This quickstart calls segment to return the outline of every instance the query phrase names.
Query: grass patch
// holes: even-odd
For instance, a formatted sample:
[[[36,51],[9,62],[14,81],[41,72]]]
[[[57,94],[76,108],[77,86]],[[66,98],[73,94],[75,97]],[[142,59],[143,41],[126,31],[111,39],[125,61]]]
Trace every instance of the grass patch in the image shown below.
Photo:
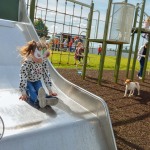
[[[76,68],[76,65],[74,65],[75,61],[74,60],[74,52],[67,52],[53,51],[52,53],[51,51],[51,55],[50,58],[49,58],[55,68],[64,68],[69,69],[69,68],[71,69]],[[87,65],[87,69],[89,69],[98,70],[99,68],[99,67],[101,56],[96,54],[88,54]],[[114,56],[106,56],[105,58],[104,65],[104,69],[107,70],[114,70],[116,61],[116,57]],[[128,58],[126,58],[122,57],[121,59],[120,70],[126,70]],[[137,61],[136,63],[135,70],[139,70],[139,62]],[[131,59],[130,67],[130,71],[132,66],[133,59]],[[78,68],[82,68],[82,65],[78,65]],[[148,66],[150,66],[150,60],[148,63]]]

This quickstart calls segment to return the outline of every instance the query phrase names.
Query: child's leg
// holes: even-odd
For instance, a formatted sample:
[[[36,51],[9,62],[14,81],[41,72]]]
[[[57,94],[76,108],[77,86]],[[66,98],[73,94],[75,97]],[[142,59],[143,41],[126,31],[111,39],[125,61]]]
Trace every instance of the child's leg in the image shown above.
[[[46,106],[46,102],[45,98],[46,94],[44,88],[42,86],[41,80],[37,81],[36,81],[34,86],[35,86],[36,91],[37,93],[37,97],[39,104],[40,107],[43,108]]]
[[[27,84],[27,92],[29,96],[31,101],[34,103],[38,101],[37,97],[38,95],[38,91],[41,86],[42,88],[42,84],[40,80],[39,81],[33,82],[28,81]]]
[[[43,87],[41,87],[38,91],[38,95],[39,105],[42,109],[43,108],[46,106],[46,102],[45,95],[46,95],[45,91]]]
[[[37,80],[39,81],[34,82],[34,87],[36,91],[36,92],[38,96],[38,92],[39,90],[42,86],[41,80]]]

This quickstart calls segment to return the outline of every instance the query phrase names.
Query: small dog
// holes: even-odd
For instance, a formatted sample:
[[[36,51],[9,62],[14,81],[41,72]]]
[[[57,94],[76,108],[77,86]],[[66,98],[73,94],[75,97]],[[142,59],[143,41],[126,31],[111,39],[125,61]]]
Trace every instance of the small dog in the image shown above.
[[[138,95],[140,95],[140,87],[139,82],[133,82],[129,79],[126,79],[124,84],[126,85],[124,97],[128,95],[127,94],[128,90],[130,90],[129,97],[133,95],[136,88],[138,91]]]

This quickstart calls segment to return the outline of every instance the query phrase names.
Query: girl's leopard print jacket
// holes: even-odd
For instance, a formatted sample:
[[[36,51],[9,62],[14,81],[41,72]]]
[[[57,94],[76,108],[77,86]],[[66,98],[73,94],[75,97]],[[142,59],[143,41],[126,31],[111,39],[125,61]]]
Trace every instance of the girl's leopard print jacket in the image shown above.
[[[45,83],[45,84],[49,91],[51,91],[51,87],[52,85],[49,71],[48,64],[47,60],[44,60],[43,63],[36,63],[31,60],[28,60],[24,61],[21,67],[20,74],[20,83],[19,87],[22,94],[26,94],[27,81],[29,81],[34,82],[42,79],[43,76],[43,79]]]

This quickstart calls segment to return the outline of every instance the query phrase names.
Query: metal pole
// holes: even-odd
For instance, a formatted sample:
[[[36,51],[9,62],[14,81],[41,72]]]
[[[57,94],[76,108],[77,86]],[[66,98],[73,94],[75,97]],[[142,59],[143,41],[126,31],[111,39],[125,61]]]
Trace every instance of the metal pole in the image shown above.
[[[92,12],[98,12],[98,19],[96,31],[96,39],[98,35],[99,24],[100,18],[100,11],[99,10],[95,10]]]
[[[84,60],[82,61],[84,61],[83,65],[82,74],[82,78],[85,79],[86,70],[87,60],[89,49],[89,40],[91,31],[92,21],[93,14],[94,4],[92,0],[90,11],[88,18],[87,30],[86,37],[85,47],[84,56]]]
[[[30,18],[32,22],[33,23],[34,23],[34,19],[35,7],[35,0],[31,0],[30,3]]]
[[[136,43],[134,56],[133,61],[132,69],[131,76],[132,81],[134,77],[134,75],[136,62],[138,49],[139,45],[141,31],[143,18],[143,15],[145,7],[146,0],[143,0],[142,5],[140,17],[139,28],[138,27],[137,39]]]
[[[129,50],[129,54],[128,59],[126,73],[126,77],[128,78],[129,71],[131,58],[133,45],[134,41],[134,32],[136,31],[133,31],[132,35],[131,42]],[[137,18],[139,9],[139,3],[137,3],[137,7],[136,8],[134,22],[133,27],[136,27]]]
[[[106,43],[108,31],[109,23],[110,14],[111,8],[112,0],[109,0],[107,12],[106,17],[105,27],[104,32],[103,38],[102,53],[100,60],[99,71],[98,80],[98,84],[101,84],[102,77],[103,71],[104,63],[106,52],[107,43]]]

